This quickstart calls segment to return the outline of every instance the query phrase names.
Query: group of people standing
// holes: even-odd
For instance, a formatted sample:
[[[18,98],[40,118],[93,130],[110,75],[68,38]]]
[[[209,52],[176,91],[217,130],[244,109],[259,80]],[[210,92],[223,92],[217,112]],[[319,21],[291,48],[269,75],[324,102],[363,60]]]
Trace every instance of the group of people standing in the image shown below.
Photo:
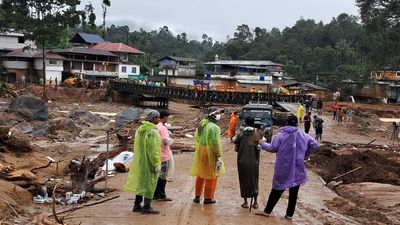
[[[288,116],[287,125],[281,128],[277,134],[273,138],[271,143],[267,143],[265,138],[262,135],[262,131],[255,127],[255,119],[250,117],[245,118],[245,126],[242,131],[238,134],[234,141],[237,158],[238,170],[241,196],[244,201],[241,206],[244,208],[258,208],[258,204],[257,199],[259,191],[259,187],[258,183],[259,177],[260,149],[272,153],[276,153],[276,159],[272,187],[266,206],[263,211],[256,213],[258,215],[269,217],[284,191],[289,188],[289,201],[286,213],[285,218],[291,220],[294,214],[297,201],[298,192],[301,185],[305,184],[307,180],[307,174],[304,161],[317,147],[317,141],[304,132],[298,129],[298,119],[294,116]],[[248,198],[252,198],[249,206],[248,202]]]
[[[259,178],[260,150],[277,153],[272,188],[267,205],[264,210],[255,214],[263,216],[269,216],[285,189],[289,189],[289,202],[285,217],[290,220],[294,214],[299,187],[307,181],[307,173],[305,168],[304,161],[317,147],[317,142],[310,136],[298,128],[298,118],[290,115],[286,125],[276,134],[271,143],[267,143],[260,129],[255,126],[255,119],[250,117],[245,118],[245,127],[235,136],[236,127],[229,131],[237,153],[237,162],[241,196],[243,199],[242,208],[258,208]],[[165,195],[166,177],[169,166],[171,140],[164,124],[167,120],[169,115],[166,111],[149,110],[142,124],[135,133],[134,144],[134,150],[135,154],[125,187],[125,191],[132,192],[136,194],[132,212],[140,212],[144,214],[157,214],[160,212],[150,207],[153,199],[168,201],[172,200]],[[207,116],[201,120],[197,126],[194,136],[196,147],[191,168],[190,175],[196,177],[193,203],[216,204],[215,195],[218,178],[224,175],[225,171],[221,141],[221,128],[217,125],[221,118],[221,111],[215,107],[210,107],[207,112]],[[249,206],[248,198],[252,199]]]
[[[162,201],[171,201],[172,199],[168,198],[165,191],[167,180],[167,174],[172,155],[170,147],[172,140],[169,136],[168,130],[165,126],[169,116],[168,112],[164,110],[159,111],[155,110],[149,110],[146,115],[145,119],[137,130],[134,137],[134,159],[130,168],[124,190],[136,194],[136,196],[132,212],[140,212],[143,214],[157,214],[160,212],[152,208],[151,205],[152,200],[155,199]]]
[[[303,122],[304,122],[304,132],[308,134],[312,124],[315,131],[315,139],[320,142],[322,141],[323,125],[324,122],[322,118],[318,117],[318,115],[322,115],[322,110],[323,104],[321,100],[317,101],[317,115],[312,116],[312,102],[308,100],[303,104],[302,102],[301,102],[298,108],[297,115],[298,121]]]
[[[354,111],[352,108],[342,109],[339,104],[338,101],[335,101],[331,108],[333,113],[333,120],[336,120],[338,126],[343,125],[344,122],[351,123],[352,123],[352,119],[355,112]]]

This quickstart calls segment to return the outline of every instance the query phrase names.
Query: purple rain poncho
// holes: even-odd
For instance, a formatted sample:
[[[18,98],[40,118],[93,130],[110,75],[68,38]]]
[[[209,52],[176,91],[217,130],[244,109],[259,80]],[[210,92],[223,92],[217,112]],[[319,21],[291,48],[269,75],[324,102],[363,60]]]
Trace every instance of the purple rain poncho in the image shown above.
[[[317,147],[317,142],[309,135],[297,129],[297,127],[291,126],[286,126],[281,128],[279,133],[272,140],[271,144],[267,143],[260,144],[262,149],[272,153],[276,153],[276,158],[273,181],[273,189],[278,190],[282,190],[300,185],[305,184],[307,180],[307,172],[305,166],[304,161]]]

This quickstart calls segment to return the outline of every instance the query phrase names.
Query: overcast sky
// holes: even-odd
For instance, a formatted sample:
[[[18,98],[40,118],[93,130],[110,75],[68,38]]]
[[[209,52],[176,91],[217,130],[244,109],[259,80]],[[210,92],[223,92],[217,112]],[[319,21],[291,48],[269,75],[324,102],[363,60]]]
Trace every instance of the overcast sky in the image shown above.
[[[138,1],[126,0],[111,0],[111,6],[108,10],[106,21],[108,26],[113,24],[118,25],[128,25],[131,30],[137,30],[141,27],[148,31],[157,29],[165,25],[173,32],[175,36],[179,33],[186,32],[189,39],[201,39],[202,33],[211,36],[214,40],[225,41],[228,34],[231,38],[238,25],[247,24],[253,29],[258,26],[269,30],[274,27],[281,29],[293,26],[297,20],[301,18],[308,19],[313,19],[317,22],[329,23],[333,17],[337,17],[340,13],[346,13],[352,15],[359,15],[358,10],[354,0],[279,0],[277,1],[267,0],[156,0]],[[97,23],[101,25],[101,0],[81,0],[83,6],[91,1],[96,11]]]

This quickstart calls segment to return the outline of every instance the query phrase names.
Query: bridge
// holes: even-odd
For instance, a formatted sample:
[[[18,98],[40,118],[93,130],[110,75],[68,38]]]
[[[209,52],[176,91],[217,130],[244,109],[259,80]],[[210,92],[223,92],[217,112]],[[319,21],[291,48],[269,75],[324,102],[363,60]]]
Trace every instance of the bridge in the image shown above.
[[[146,95],[171,99],[176,99],[187,100],[193,104],[217,103],[228,104],[237,104],[242,105],[246,104],[250,101],[259,101],[268,102],[271,104],[274,102],[299,102],[305,100],[305,96],[301,95],[281,95],[270,93],[261,93],[239,92],[228,92],[208,90],[204,91],[193,90],[176,87],[156,87],[138,84],[125,81],[111,81],[109,83],[111,90],[115,91],[121,94],[128,94],[134,96],[141,96]]]

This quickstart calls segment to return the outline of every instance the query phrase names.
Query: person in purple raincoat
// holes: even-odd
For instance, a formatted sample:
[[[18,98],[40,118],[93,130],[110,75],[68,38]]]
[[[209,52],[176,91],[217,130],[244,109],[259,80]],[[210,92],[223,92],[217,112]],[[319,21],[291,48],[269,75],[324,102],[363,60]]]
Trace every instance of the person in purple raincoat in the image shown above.
[[[271,143],[266,143],[264,139],[259,141],[262,149],[272,153],[276,153],[276,160],[275,164],[272,189],[268,199],[267,205],[263,211],[255,214],[268,217],[279,200],[285,189],[289,189],[289,201],[285,217],[286,219],[291,220],[294,213],[298,195],[299,187],[307,182],[307,172],[305,166],[304,161],[318,146],[314,138],[297,128],[298,120],[296,116],[289,116],[287,122],[287,126],[281,128],[278,134],[273,139]]]

